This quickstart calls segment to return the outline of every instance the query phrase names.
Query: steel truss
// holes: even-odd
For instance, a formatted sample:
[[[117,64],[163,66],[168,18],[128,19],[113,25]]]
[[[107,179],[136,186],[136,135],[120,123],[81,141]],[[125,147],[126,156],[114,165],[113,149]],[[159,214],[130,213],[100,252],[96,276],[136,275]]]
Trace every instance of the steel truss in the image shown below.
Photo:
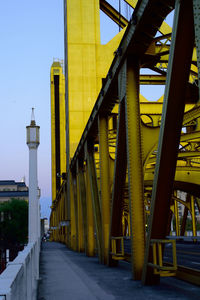
[[[124,249],[124,239],[130,238],[132,272],[134,280],[142,280],[143,284],[157,283],[159,279],[168,269],[163,266],[155,267],[155,253],[153,244],[166,243],[166,237],[170,235],[172,218],[175,218],[176,235],[184,235],[186,230],[186,220],[190,211],[194,237],[197,233],[196,226],[197,216],[195,210],[200,212],[200,137],[199,122],[200,114],[199,95],[200,59],[199,9],[197,1],[143,0],[139,1],[125,1],[135,9],[118,48],[87,123],[74,155],[71,159],[67,158],[67,176],[53,201],[51,217],[52,240],[66,242],[68,247],[91,256],[97,254],[101,263],[115,266],[120,259],[127,259]],[[165,84],[164,98],[157,102],[149,102],[139,95],[140,84]],[[126,26],[126,19],[121,17],[106,1],[100,1],[100,6],[116,23],[120,19],[120,27]],[[174,8],[174,22],[172,30],[163,22],[166,17]],[[154,74],[139,74],[142,68],[153,70]],[[183,218],[180,224],[179,212],[180,205],[184,206]],[[185,192],[184,198],[179,191]]]

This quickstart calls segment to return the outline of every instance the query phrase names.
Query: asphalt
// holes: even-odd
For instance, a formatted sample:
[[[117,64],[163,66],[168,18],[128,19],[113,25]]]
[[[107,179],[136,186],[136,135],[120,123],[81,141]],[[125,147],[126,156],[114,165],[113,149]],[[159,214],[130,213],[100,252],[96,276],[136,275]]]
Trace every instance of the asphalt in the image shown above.
[[[67,299],[72,300],[109,300],[150,299],[154,300],[161,299],[195,299],[200,299],[200,288],[198,287],[171,277],[161,279],[160,285],[156,286],[142,286],[140,281],[132,281],[131,272],[131,267],[129,263],[121,262],[117,268],[112,268],[101,265],[96,257],[87,257],[85,254],[72,251],[62,244],[51,242],[44,242],[42,246],[40,261],[40,278],[38,288],[38,300],[63,300]]]

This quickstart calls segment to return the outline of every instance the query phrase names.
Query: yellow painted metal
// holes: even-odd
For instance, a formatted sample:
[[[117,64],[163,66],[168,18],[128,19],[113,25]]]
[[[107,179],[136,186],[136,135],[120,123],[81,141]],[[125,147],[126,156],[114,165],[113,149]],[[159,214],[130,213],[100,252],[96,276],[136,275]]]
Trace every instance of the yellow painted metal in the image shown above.
[[[199,1],[197,0],[193,0],[193,6],[194,24],[195,37],[197,52],[197,58],[198,76],[198,83],[199,93],[199,97],[200,99],[200,35],[199,24],[200,26],[199,18],[200,12]],[[199,103],[199,99],[198,100]]]
[[[166,76],[162,75],[140,75],[140,84],[143,85],[164,85],[166,80]]]
[[[66,133],[65,129],[66,125],[65,110],[65,79],[61,63],[58,61],[54,61],[51,67],[51,155],[52,177],[52,201],[56,199],[56,193],[59,191],[56,191],[56,180],[57,176],[56,171],[56,157],[55,124],[56,120],[55,109],[55,76],[59,76],[59,117],[60,151],[60,173],[59,175],[66,172]],[[61,180],[61,185],[62,183],[62,178]]]
[[[127,151],[128,164],[129,196],[129,204],[131,227],[131,236],[132,258],[132,268],[133,276],[135,280],[140,280],[141,278],[144,259],[145,235],[144,230],[145,226],[144,221],[144,208],[143,201],[144,197],[143,178],[142,150],[141,139],[140,114],[139,101],[139,61],[133,61],[133,58],[129,58],[127,61],[127,75],[126,98],[125,105],[126,109]]]
[[[77,181],[77,213],[78,231],[78,250],[79,252],[83,252],[85,248],[84,241],[84,234],[83,217],[83,213],[81,199],[81,185],[80,172],[81,172],[77,164],[77,175],[76,173]],[[78,165],[78,162],[77,163]]]
[[[72,157],[80,139],[82,133],[102,85],[102,80],[106,75],[113,58],[113,53],[117,48],[121,39],[123,32],[107,45],[101,45],[100,40],[99,0],[90,1],[80,0],[66,0],[66,11],[65,11],[67,23],[65,32],[67,45],[68,59],[67,57],[68,80],[68,99],[69,121],[69,131],[70,157]]]
[[[162,239],[164,240],[158,239],[152,239],[151,242],[152,251],[153,255],[153,263],[148,263],[148,266],[152,267],[154,269],[154,273],[155,275],[159,275],[163,277],[168,276],[174,276],[176,275],[177,267],[176,248],[176,241],[174,240],[170,240]],[[163,251],[164,247],[162,247],[166,244],[171,244],[172,248],[172,254],[173,262],[171,266],[165,265],[164,266],[163,259]]]
[[[163,260],[162,253],[162,245],[159,241],[158,246],[158,258],[159,264],[162,268],[163,264],[162,258]]]
[[[78,237],[79,239],[78,232],[79,231],[78,224],[78,205],[77,188],[77,177],[75,173],[72,173],[72,185],[73,197],[70,198],[71,202],[73,201],[74,202],[69,204],[71,204],[71,209],[72,209],[74,205],[74,213],[72,212],[71,218],[71,222],[74,223],[75,223],[75,236],[74,238],[75,248],[77,252],[79,248],[79,242]],[[73,217],[73,221],[72,219]],[[72,241],[71,242],[72,244]]]
[[[98,254],[99,260],[101,263],[103,261],[102,242],[102,229],[101,216],[101,212],[99,200],[99,194],[98,190],[96,173],[94,157],[94,147],[93,143],[89,143],[85,144],[85,154],[87,162],[89,174],[89,181],[92,198],[93,213],[95,226],[96,234],[96,241]]]
[[[86,164],[86,169],[85,173],[86,185],[86,192],[87,210],[87,243],[86,254],[89,256],[94,256],[95,251],[95,247],[94,230],[94,222],[93,211],[92,200],[92,196],[90,184],[89,173],[89,169],[87,161]]]
[[[166,236],[168,227],[168,222],[170,210],[170,200],[173,189],[173,184],[176,167],[177,154],[179,146],[180,136],[183,118],[185,90],[189,75],[191,55],[193,48],[192,7],[191,2],[176,2],[175,11],[174,32],[172,40],[170,55],[170,63],[168,69],[167,79],[165,93],[165,98],[163,110],[163,114],[157,156],[157,160],[155,172],[153,189],[151,201],[152,201],[149,225],[147,244],[145,254],[145,259],[143,277],[143,283],[152,280],[153,275],[147,267],[152,258],[150,246],[150,240],[153,238],[162,238]],[[181,50],[183,48],[181,43],[183,30],[188,40],[188,48],[186,47],[182,53]],[[169,151],[166,147],[166,143],[169,143]],[[182,59],[186,62],[183,66]],[[173,99],[177,99],[174,104]],[[180,84],[181,89],[177,88]],[[153,279],[155,283],[157,278]],[[167,178],[167,185],[165,183]],[[170,160],[170,166],[168,163]]]
[[[78,181],[80,192],[81,211],[82,217],[83,236],[83,241],[85,252],[87,248],[87,208],[86,197],[85,178],[85,166],[82,158],[78,162]]]
[[[119,111],[116,129],[116,144],[115,153],[113,159],[115,160],[114,165],[114,171],[112,175],[113,180],[112,193],[111,215],[110,226],[110,231],[109,262],[109,266],[117,264],[116,260],[112,261],[112,255],[110,254],[112,239],[118,236],[124,235],[127,225],[125,220],[124,201],[124,187],[126,179],[127,160],[126,149],[126,138],[125,115],[125,102],[120,92],[120,98]],[[120,242],[116,241],[116,251],[118,251],[120,247],[119,243]],[[126,85],[124,84],[123,90],[126,91]],[[120,80],[122,76],[120,75],[118,80]]]
[[[71,232],[70,241],[71,241],[70,245],[73,250],[76,250],[76,228],[75,211],[75,205],[74,201],[75,201],[74,197],[73,184],[73,177],[71,173],[70,175],[70,197],[71,195],[70,204],[70,212],[71,220],[70,224]]]
[[[193,195],[189,196],[191,197],[191,212],[192,222],[192,226],[193,236],[197,236],[196,220],[195,213],[195,200]]]
[[[99,1],[71,0],[65,0],[67,5],[65,31],[67,46],[66,66],[67,98],[69,117],[69,133],[70,157],[66,157],[68,162],[72,158],[98,94],[102,86],[102,78],[106,78],[102,90],[95,106],[93,112],[98,111],[98,115],[92,114],[84,134],[85,140],[81,142],[73,159],[76,165],[79,159],[85,159],[84,166],[86,186],[86,204],[82,199],[83,184],[79,169],[75,170],[68,165],[68,171],[71,177],[68,188],[60,191],[61,195],[56,194],[55,149],[55,137],[52,133],[52,172],[53,176],[52,183],[53,199],[51,222],[53,232],[52,236],[55,241],[66,242],[66,232],[71,233],[70,243],[67,239],[67,245],[75,250],[86,250],[87,255],[93,256],[94,252],[96,235],[98,254],[101,262],[106,262],[106,243],[109,230],[105,227],[110,223],[109,204],[109,196],[114,180],[114,165],[116,142],[116,131],[109,125],[109,131],[105,120],[110,117],[110,123],[119,117],[117,113],[119,98],[116,78],[121,71],[123,62],[127,60],[127,83],[126,120],[127,142],[128,164],[129,177],[126,181],[124,189],[122,215],[122,226],[123,234],[130,234],[132,238],[132,268],[135,279],[140,279],[143,262],[145,233],[144,216],[144,206],[150,206],[150,198],[151,188],[143,196],[143,181],[151,185],[154,177],[158,138],[163,103],[162,98],[155,102],[148,102],[138,91],[139,83],[158,84],[164,83],[165,77],[162,67],[166,70],[168,65],[171,28],[163,23],[159,29],[163,35],[150,42],[145,54],[141,56],[141,62],[155,69],[160,67],[159,75],[141,74],[139,79],[138,65],[122,53],[130,41],[130,35],[124,35],[126,43],[121,51],[116,51],[125,31],[124,29],[106,45],[100,45],[99,12]],[[200,184],[199,168],[200,158],[198,146],[200,141],[199,124],[200,114],[198,104],[192,111],[185,113],[184,124],[187,128],[194,128],[181,136],[180,147],[185,150],[179,152],[176,172],[175,183],[186,184],[189,192],[193,192],[193,183],[197,189]],[[163,269],[162,254],[162,242],[153,243],[153,262],[155,271],[161,276],[167,276],[171,270]],[[119,253],[118,242],[122,243],[123,239],[120,235],[119,240],[111,238],[115,258],[121,259],[125,256]],[[190,83],[197,79],[196,54],[194,50],[190,75]],[[87,242],[85,248],[83,241],[83,214],[84,210],[87,217]],[[136,59],[138,51],[137,46],[132,40],[132,48],[126,52]],[[113,61],[112,68],[113,72],[107,73],[114,57],[119,57],[123,54],[123,60]],[[61,226],[62,222],[69,216],[70,228]],[[133,0],[125,1],[133,6],[137,3],[141,13],[140,2]],[[60,159],[61,164],[66,166],[65,157]],[[88,144],[96,145],[92,150],[88,150]],[[66,205],[65,198],[70,189],[67,202],[71,206]],[[51,87],[52,100],[54,96],[54,86]],[[192,211],[191,204],[184,205]],[[148,36],[143,33],[146,28],[142,27],[143,37]],[[194,106],[188,105],[185,111]],[[109,134],[109,147],[106,139]],[[66,108],[62,107],[60,111],[64,112]],[[60,116],[60,122],[66,117]],[[61,139],[66,134],[61,132]],[[145,39],[141,39],[145,43],[149,43]],[[140,28],[140,21],[136,27]],[[51,126],[55,126],[53,119]],[[99,127],[96,125],[99,118]],[[114,109],[112,103],[116,103]],[[176,206],[179,200],[175,200]],[[85,145],[86,151],[82,150]],[[91,130],[87,129],[92,125]],[[110,83],[110,88],[106,90]],[[111,111],[107,108],[111,106]],[[100,156],[100,164],[98,160]]]
[[[172,29],[166,22],[163,22],[159,30],[161,32],[159,33],[166,34],[171,33]],[[133,8],[135,8],[138,2],[138,0],[126,0],[124,1],[128,4]]]
[[[110,218],[111,203],[110,178],[109,157],[108,134],[108,122],[107,118],[100,116],[98,121],[99,125],[98,124],[99,130],[99,137],[100,159],[100,196],[101,206],[102,238],[102,242],[104,259],[104,263],[107,264],[108,262],[109,234]]]
[[[67,23],[66,25],[67,32],[65,32],[67,40],[68,56],[67,62],[68,66],[68,95],[69,117],[70,154],[70,156],[73,156],[84,127],[88,118],[101,85],[101,77],[97,78],[96,57],[96,47],[100,42],[99,0],[91,1],[81,1],[83,0],[75,1],[67,0],[67,11],[65,11]]]
[[[200,177],[199,179],[200,172],[200,168],[188,167],[178,167],[176,168],[175,181],[180,182],[187,182],[188,185],[193,183],[194,184],[198,186],[200,183]],[[154,175],[155,170],[154,168],[150,168],[145,170],[144,179],[144,181],[148,181],[152,182]],[[192,190],[191,193],[192,195]]]
[[[125,258],[124,251],[124,240],[123,236],[121,237],[111,237],[111,251],[112,259],[117,260],[123,260]],[[117,243],[120,242],[120,245],[121,246],[117,247]],[[118,248],[122,251],[117,251]]]
[[[100,9],[109,17],[122,28],[126,27],[128,24],[128,20],[115,9],[106,1],[104,0],[100,0]]]
[[[156,267],[157,263],[157,254],[156,247],[156,243],[152,243],[153,258],[153,263]]]

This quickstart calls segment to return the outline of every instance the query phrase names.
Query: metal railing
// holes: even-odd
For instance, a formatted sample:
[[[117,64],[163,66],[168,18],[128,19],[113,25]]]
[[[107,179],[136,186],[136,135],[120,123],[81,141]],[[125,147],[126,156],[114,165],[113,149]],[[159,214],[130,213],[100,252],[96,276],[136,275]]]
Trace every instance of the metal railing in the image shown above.
[[[177,266],[176,247],[176,242],[175,240],[157,239],[152,239],[151,242],[152,249],[153,255],[153,263],[148,262],[148,266],[154,268],[154,274],[158,274],[161,276],[175,276],[176,274]],[[163,249],[164,244],[171,244],[172,246],[172,252],[173,262],[171,266],[165,265],[163,261]]]

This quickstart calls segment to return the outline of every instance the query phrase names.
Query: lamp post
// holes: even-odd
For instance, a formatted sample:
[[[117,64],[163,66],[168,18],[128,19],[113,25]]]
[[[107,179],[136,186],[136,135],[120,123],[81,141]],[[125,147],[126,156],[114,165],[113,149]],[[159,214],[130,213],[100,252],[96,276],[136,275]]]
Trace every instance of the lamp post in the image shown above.
[[[37,169],[37,149],[39,145],[40,141],[39,140],[39,131],[40,127],[36,125],[34,114],[34,108],[32,108],[32,112],[30,125],[26,127],[27,133],[27,144],[29,148],[29,211],[28,234],[28,240],[29,242],[33,242],[38,241],[40,232],[40,227],[39,212],[38,214],[39,208],[38,190]]]

